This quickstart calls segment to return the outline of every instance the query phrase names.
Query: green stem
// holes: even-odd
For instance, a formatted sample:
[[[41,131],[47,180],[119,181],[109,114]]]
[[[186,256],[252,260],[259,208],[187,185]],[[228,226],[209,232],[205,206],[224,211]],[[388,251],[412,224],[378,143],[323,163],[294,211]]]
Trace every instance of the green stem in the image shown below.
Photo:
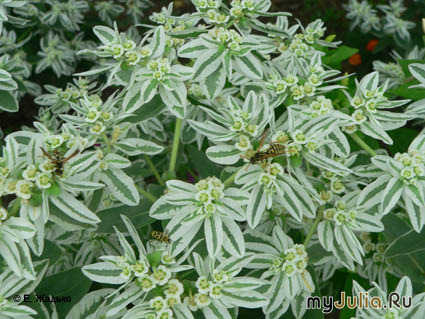
[[[140,194],[153,203],[158,199],[153,195],[146,191],[142,188],[140,186],[136,185],[136,187]]]
[[[351,138],[361,147],[372,156],[376,156],[377,154],[373,149],[360,138],[356,133],[352,133],[351,135],[350,133]]]
[[[148,165],[156,178],[160,185],[165,187],[165,184],[158,172],[149,156],[148,157],[145,153],[144,157]]]
[[[181,130],[182,124],[182,119],[178,118],[177,117],[176,121],[174,134],[172,150],[169,168],[169,178],[175,178],[176,176],[175,170],[176,166],[177,157],[180,139]]]
[[[188,95],[187,98],[192,104],[202,106],[207,108],[211,108],[212,107],[206,104],[202,103],[192,96],[190,95]]]
[[[21,198],[18,197],[15,201],[15,202],[10,212],[9,217],[15,216],[18,212],[20,208],[21,204]]]
[[[107,147],[107,152],[109,153],[111,152],[111,148],[112,148],[111,142],[108,138],[104,132],[101,135]]]
[[[193,270],[190,270],[184,274],[180,276],[180,278],[181,280],[186,278],[191,275],[191,274],[195,272],[195,270],[191,269]]]
[[[239,171],[240,170],[238,170],[226,179],[223,184],[226,186],[229,186],[234,180],[236,176]]]
[[[321,206],[314,222],[311,228],[304,241],[303,245],[304,245],[306,248],[309,243],[318,226],[318,225],[322,219],[324,210],[324,206]]]

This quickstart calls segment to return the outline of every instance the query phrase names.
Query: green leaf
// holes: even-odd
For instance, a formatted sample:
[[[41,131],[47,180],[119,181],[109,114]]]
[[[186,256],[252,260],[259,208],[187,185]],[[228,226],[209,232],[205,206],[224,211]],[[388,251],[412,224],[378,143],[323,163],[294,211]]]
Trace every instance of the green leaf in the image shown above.
[[[200,57],[198,57],[193,67],[195,71],[193,76],[193,80],[199,80],[203,79],[211,74],[217,70],[220,65],[222,61],[221,55],[222,57],[223,52],[219,50],[212,50],[204,52]]]
[[[60,258],[62,256],[63,252],[56,244],[51,241],[47,239],[44,239],[44,246],[43,253],[39,256],[35,256],[34,254],[32,258],[34,262],[35,261],[48,259],[49,260],[49,264],[52,265],[56,263]]]
[[[239,161],[240,157],[241,151],[234,146],[232,145],[216,145],[218,146],[213,146],[208,148],[206,152],[207,157],[213,162],[225,165],[230,165],[234,164]]]
[[[48,190],[47,188],[47,193],[52,196],[59,196],[61,192],[61,189],[57,182],[52,182],[51,186]]]
[[[205,239],[207,246],[208,253],[210,257],[215,257],[220,251],[222,246],[223,238],[223,233],[222,222],[221,218],[214,214],[210,217],[205,219],[204,225]]]
[[[423,284],[423,279],[425,276],[425,255],[423,251],[413,252],[405,255],[395,256],[390,258],[393,267],[402,275],[408,276],[412,281]],[[386,240],[391,243],[399,239],[403,241],[403,236],[411,232],[411,227],[403,220],[395,214],[389,214],[382,219],[385,229],[383,233]],[[403,249],[409,249],[406,245]],[[392,246],[390,243],[390,249]]]
[[[71,297],[71,302],[60,302],[55,304],[60,318],[64,318],[66,314],[74,305],[86,295],[91,285],[91,281],[83,275],[81,268],[73,268],[44,278],[36,289],[36,294],[49,296],[48,295],[56,296]]]
[[[103,44],[108,44],[111,42],[113,42],[116,36],[116,34],[114,30],[108,27],[104,26],[96,26],[92,29],[95,34]]]
[[[3,110],[7,112],[17,112],[19,108],[18,102],[14,95],[7,91],[0,90],[0,110]]]
[[[194,145],[188,145],[184,148],[186,148],[189,154],[189,158],[191,159],[191,163],[196,170],[200,175],[201,178],[205,178],[209,176],[214,176],[219,177],[221,171],[220,167],[208,159],[204,152],[198,150]]]
[[[141,154],[154,155],[159,153],[163,151],[164,147],[149,141],[139,138],[127,138],[116,143],[113,145],[121,151],[130,156],[136,156]]]
[[[134,206],[138,204],[140,199],[139,193],[136,188],[133,179],[126,174],[120,169],[109,169],[105,170],[101,176],[101,180],[108,186],[108,188],[115,197],[124,204],[130,206]]]
[[[266,195],[263,189],[262,185],[258,185],[252,190],[250,200],[248,204],[247,211],[247,218],[248,224],[252,229],[256,227],[260,221],[266,207]]]
[[[396,130],[390,131],[388,133],[391,138],[394,142],[393,144],[388,146],[389,150],[392,154],[395,154],[399,152],[402,153],[407,152],[408,148],[410,144],[415,138],[418,134],[418,131],[410,128],[404,127],[403,127]]]
[[[389,91],[388,93],[393,96],[397,97],[401,97],[411,99],[415,101],[417,101],[425,98],[425,89],[421,88],[409,88],[413,84],[415,83],[409,82]]]
[[[57,197],[49,197],[53,207],[50,211],[61,211],[62,215],[66,215],[71,218],[80,223],[93,224],[100,222],[100,219],[77,199],[69,193],[62,191],[61,195]]]
[[[99,262],[93,264],[87,265],[82,268],[82,273],[89,278],[94,281],[102,283],[115,284],[120,284],[124,283],[128,280],[121,276],[122,270],[118,266],[111,262]]]
[[[423,60],[415,59],[407,60],[399,59],[398,62],[400,65],[406,78],[410,77],[412,74],[410,70],[409,70],[411,67],[415,69],[417,69],[413,66],[409,66],[414,63],[419,63],[423,64],[424,62]]]
[[[72,308],[67,315],[65,319],[85,319],[94,314],[98,309],[108,295],[114,292],[114,289],[101,289],[94,291],[90,292],[82,299],[76,304]]]
[[[126,233],[126,228],[123,221],[119,218],[120,214],[127,216],[131,221],[137,229],[150,224],[156,221],[149,216],[149,209],[151,205],[151,202],[147,200],[141,200],[137,206],[128,206],[124,205],[106,209],[99,211],[97,214],[101,221],[98,225],[97,231],[100,233],[114,233],[113,225],[119,230]]]
[[[399,237],[394,240],[390,245],[385,252],[385,256],[388,258],[399,256],[408,255],[414,253],[420,253],[425,251],[425,241],[423,240],[425,237],[425,229],[420,233],[418,233],[413,230],[409,230]]]
[[[133,114],[134,115],[125,119],[126,122],[134,123],[138,123],[150,118],[155,117],[161,113],[165,107],[165,105],[158,94],[153,97],[150,101],[141,105],[136,111],[132,112]]]
[[[387,214],[397,203],[402,194],[404,185],[403,181],[396,178],[392,178],[388,183],[382,195],[381,206],[381,210],[383,214]]]
[[[205,96],[210,100],[214,100],[221,92],[224,87],[226,80],[226,73],[223,67],[219,67],[218,69],[209,76],[208,76],[204,79],[200,81],[200,86]]]
[[[337,69],[341,69],[341,62],[347,59],[360,50],[343,45],[340,45],[336,50],[332,51],[331,50],[331,54],[324,56],[322,59],[323,64],[325,64],[329,66]]]

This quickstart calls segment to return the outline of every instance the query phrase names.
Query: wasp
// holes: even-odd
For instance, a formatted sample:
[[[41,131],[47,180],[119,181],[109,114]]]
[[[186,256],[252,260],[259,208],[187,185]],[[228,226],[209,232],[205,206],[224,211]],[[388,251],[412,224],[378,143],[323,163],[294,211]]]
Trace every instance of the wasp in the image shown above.
[[[40,147],[44,156],[46,156],[51,162],[54,166],[54,174],[57,176],[63,176],[64,164],[67,162],[79,153],[79,150],[77,150],[67,157],[65,159],[62,155],[58,150],[54,150],[52,155],[44,149],[45,148]]]
[[[258,147],[251,156],[245,157],[244,155],[243,157],[249,160],[250,164],[255,165],[253,164],[258,164],[266,160],[266,159],[282,155],[286,153],[286,149],[285,145],[273,142],[271,142],[267,149],[263,150],[261,150],[265,140],[266,135],[268,130],[265,130],[262,136]]]
[[[154,230],[153,232],[152,230],[151,236],[155,239],[161,242],[169,244],[171,243],[171,241],[167,234],[164,232]]]

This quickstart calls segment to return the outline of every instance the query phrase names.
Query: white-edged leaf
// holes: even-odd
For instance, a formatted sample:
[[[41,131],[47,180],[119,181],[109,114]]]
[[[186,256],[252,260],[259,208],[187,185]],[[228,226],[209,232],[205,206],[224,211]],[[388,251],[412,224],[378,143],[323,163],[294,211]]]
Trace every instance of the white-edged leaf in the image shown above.
[[[403,181],[397,178],[392,178],[388,183],[385,188],[385,189],[382,194],[381,206],[380,207],[381,211],[384,215],[390,212],[390,211],[397,203],[401,196],[403,192],[404,185]]]
[[[202,55],[197,57],[196,61],[193,67],[194,71],[193,79],[194,81],[201,80],[208,76],[217,70],[222,62],[222,57],[223,52],[218,50],[213,49],[213,50],[204,51]]]
[[[263,185],[258,185],[253,188],[251,195],[247,208],[247,218],[248,224],[253,230],[257,226],[260,221],[263,214],[266,208],[266,195],[262,186]]]
[[[224,249],[234,256],[243,256],[245,253],[245,241],[239,226],[231,219],[226,217],[222,217],[222,224],[224,237],[223,240],[223,245]]]
[[[133,179],[121,170],[119,169],[109,169],[102,172],[101,176],[101,180],[106,184],[110,192],[120,201],[125,204],[130,206],[134,206],[138,204],[140,199],[139,193],[136,188]]]
[[[124,283],[128,280],[120,275],[122,271],[119,267],[109,262],[99,262],[89,265],[87,265],[82,268],[82,273],[90,279],[97,282],[103,283],[116,284],[120,284]]]
[[[333,247],[334,236],[332,226],[330,222],[328,221],[324,221],[320,222],[317,229],[318,237],[320,244],[328,251],[332,251]]]
[[[157,154],[163,151],[164,147],[161,146],[149,141],[139,138],[127,138],[116,143],[113,145],[121,151],[130,156],[134,156],[142,154],[153,155]]]
[[[52,196],[49,197],[52,204],[58,208],[62,212],[71,218],[79,222],[90,224],[95,224],[101,221],[100,219],[84,205],[78,200],[70,194],[62,190],[61,194],[58,197]]]
[[[210,217],[205,219],[204,225],[205,239],[209,256],[211,257],[215,257],[221,249],[223,240],[223,231],[222,222],[221,218],[214,214]]]
[[[212,146],[207,149],[206,154],[209,159],[214,162],[219,164],[226,165],[230,165],[234,164],[239,161],[240,157],[241,151],[234,146],[232,145],[215,145],[217,146]]]

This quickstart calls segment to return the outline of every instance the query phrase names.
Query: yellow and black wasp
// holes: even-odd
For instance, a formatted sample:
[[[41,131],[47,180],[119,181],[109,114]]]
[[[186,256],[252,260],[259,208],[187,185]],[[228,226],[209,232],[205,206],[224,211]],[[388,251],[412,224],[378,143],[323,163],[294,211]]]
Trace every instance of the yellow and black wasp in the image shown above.
[[[42,151],[42,152],[51,162],[54,167],[54,174],[57,176],[61,177],[63,174],[64,168],[64,164],[67,162],[79,153],[79,150],[77,150],[67,157],[65,159],[62,155],[58,150],[54,150],[52,154],[51,154],[44,149],[44,148],[40,147]]]
[[[158,230],[153,230],[151,234],[152,237],[158,241],[161,241],[159,242],[170,244],[171,242],[170,238],[168,236],[165,232],[157,231]]]
[[[258,147],[254,152],[254,153],[249,156],[242,156],[242,157],[247,159],[250,163],[251,164],[259,164],[265,161],[266,159],[282,155],[286,153],[286,146],[283,144],[272,142],[269,145],[267,149],[263,150],[261,150],[263,146],[268,130],[269,129],[265,130],[262,136]]]

